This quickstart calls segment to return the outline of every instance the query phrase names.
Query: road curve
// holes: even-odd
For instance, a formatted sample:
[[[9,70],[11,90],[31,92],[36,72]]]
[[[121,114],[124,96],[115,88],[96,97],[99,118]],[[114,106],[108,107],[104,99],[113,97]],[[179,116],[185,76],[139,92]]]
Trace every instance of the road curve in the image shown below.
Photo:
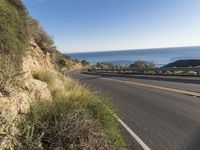
[[[159,86],[181,90],[185,90],[189,91],[198,92],[200,91],[200,84],[198,84],[200,80],[198,78],[193,81],[193,79],[183,79],[188,82],[183,82],[183,80],[176,79],[166,80],[158,80],[144,77],[140,78],[137,76],[125,77],[121,76],[97,75],[90,75],[84,74],[77,72],[72,72],[68,74],[68,75],[84,84],[93,90],[100,90],[111,97],[113,102],[119,110],[119,115],[122,120],[153,150],[200,150],[200,98],[198,97],[188,95],[169,91],[141,86],[136,85],[128,83],[129,82],[134,82]],[[126,133],[129,146],[129,149],[141,149],[133,139]],[[128,82],[127,82],[120,82],[124,80]]]

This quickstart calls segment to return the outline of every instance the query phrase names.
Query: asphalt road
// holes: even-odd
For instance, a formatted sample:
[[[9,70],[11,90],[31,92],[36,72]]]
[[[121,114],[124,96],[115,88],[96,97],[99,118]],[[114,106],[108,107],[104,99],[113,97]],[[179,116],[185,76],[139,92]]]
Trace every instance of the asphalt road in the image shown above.
[[[188,91],[200,92],[200,79],[196,78],[165,77],[147,76],[134,76],[112,75],[90,75],[77,72],[70,72],[68,75],[75,79],[79,80],[83,84],[96,91],[99,90],[111,97],[113,102],[119,110],[119,116],[152,150],[200,150],[200,98],[184,94],[158,89],[135,85],[131,84],[131,82],[143,83],[147,84]],[[125,133],[128,143],[129,149],[142,149],[139,145],[126,131]],[[129,82],[122,82],[127,81]]]

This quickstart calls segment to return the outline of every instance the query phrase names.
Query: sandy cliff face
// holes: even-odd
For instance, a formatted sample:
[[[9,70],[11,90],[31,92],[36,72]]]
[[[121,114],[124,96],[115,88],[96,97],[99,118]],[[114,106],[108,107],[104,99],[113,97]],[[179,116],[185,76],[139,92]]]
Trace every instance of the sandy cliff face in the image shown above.
[[[42,100],[46,99],[51,100],[51,96],[50,92],[47,87],[47,84],[38,80],[34,79],[31,73],[33,71],[38,71],[47,70],[54,71],[54,66],[51,62],[49,57],[48,54],[44,54],[42,50],[32,41],[31,40],[29,48],[29,51],[27,51],[26,55],[23,60],[23,71],[19,78],[18,82],[20,83],[19,87],[13,87],[11,91],[11,94],[6,96],[0,95],[0,99],[1,103],[0,104],[0,108],[1,114],[8,115],[6,114],[13,116],[10,118],[16,117],[18,113],[24,113],[28,110],[29,106],[28,106],[30,101],[37,100]]]
[[[52,98],[50,92],[47,87],[47,84],[41,81],[34,79],[31,73],[35,71],[35,72],[47,70],[48,71],[55,71],[55,68],[51,61],[49,54],[44,54],[44,53],[38,46],[34,41],[31,41],[29,45],[29,49],[23,59],[23,71],[25,72],[23,76],[23,83],[22,88],[29,93],[29,97],[33,100],[51,100]]]
[[[23,70],[26,71],[31,71],[48,70],[54,70],[55,68],[53,64],[52,65],[50,57],[49,55],[51,54],[47,53],[45,54],[38,46],[34,41],[35,40],[31,40],[29,45],[28,52],[27,50],[26,55],[23,60]]]

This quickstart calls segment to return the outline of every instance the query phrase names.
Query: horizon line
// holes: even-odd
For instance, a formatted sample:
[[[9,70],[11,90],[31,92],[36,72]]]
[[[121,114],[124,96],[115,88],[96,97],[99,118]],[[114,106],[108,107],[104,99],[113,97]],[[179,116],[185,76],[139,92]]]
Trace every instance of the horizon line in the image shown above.
[[[200,47],[200,45],[195,45],[193,46],[180,46],[166,47],[159,47],[145,48],[139,48],[135,49],[137,48],[133,49],[120,49],[106,50],[102,50],[92,51],[88,50],[90,51],[80,52],[82,51],[78,52],[73,52],[65,53],[65,52],[62,54],[68,54],[83,53],[94,53],[109,52],[114,52],[121,51],[125,51],[136,50],[134,51],[141,50],[148,50],[163,49],[178,48],[183,48],[196,47]]]

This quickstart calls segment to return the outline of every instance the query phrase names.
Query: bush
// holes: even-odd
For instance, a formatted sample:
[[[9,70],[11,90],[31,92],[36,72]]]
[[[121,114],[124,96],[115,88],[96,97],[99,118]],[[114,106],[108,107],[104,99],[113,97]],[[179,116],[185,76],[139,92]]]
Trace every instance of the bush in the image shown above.
[[[141,60],[137,61],[130,65],[129,67],[132,68],[142,69],[155,68],[156,66],[153,62],[143,61],[139,61]]]
[[[81,63],[83,66],[88,66],[90,63],[88,61],[84,60],[82,60]]]
[[[64,69],[65,70],[69,70],[71,64],[67,63],[72,60],[71,59],[70,57],[63,54],[59,52],[55,46],[53,46],[49,48],[48,52],[50,53],[51,61],[55,66],[56,70],[60,72]]]
[[[65,67],[66,65],[66,63],[64,59],[61,59],[57,62],[59,62],[60,66]]]

